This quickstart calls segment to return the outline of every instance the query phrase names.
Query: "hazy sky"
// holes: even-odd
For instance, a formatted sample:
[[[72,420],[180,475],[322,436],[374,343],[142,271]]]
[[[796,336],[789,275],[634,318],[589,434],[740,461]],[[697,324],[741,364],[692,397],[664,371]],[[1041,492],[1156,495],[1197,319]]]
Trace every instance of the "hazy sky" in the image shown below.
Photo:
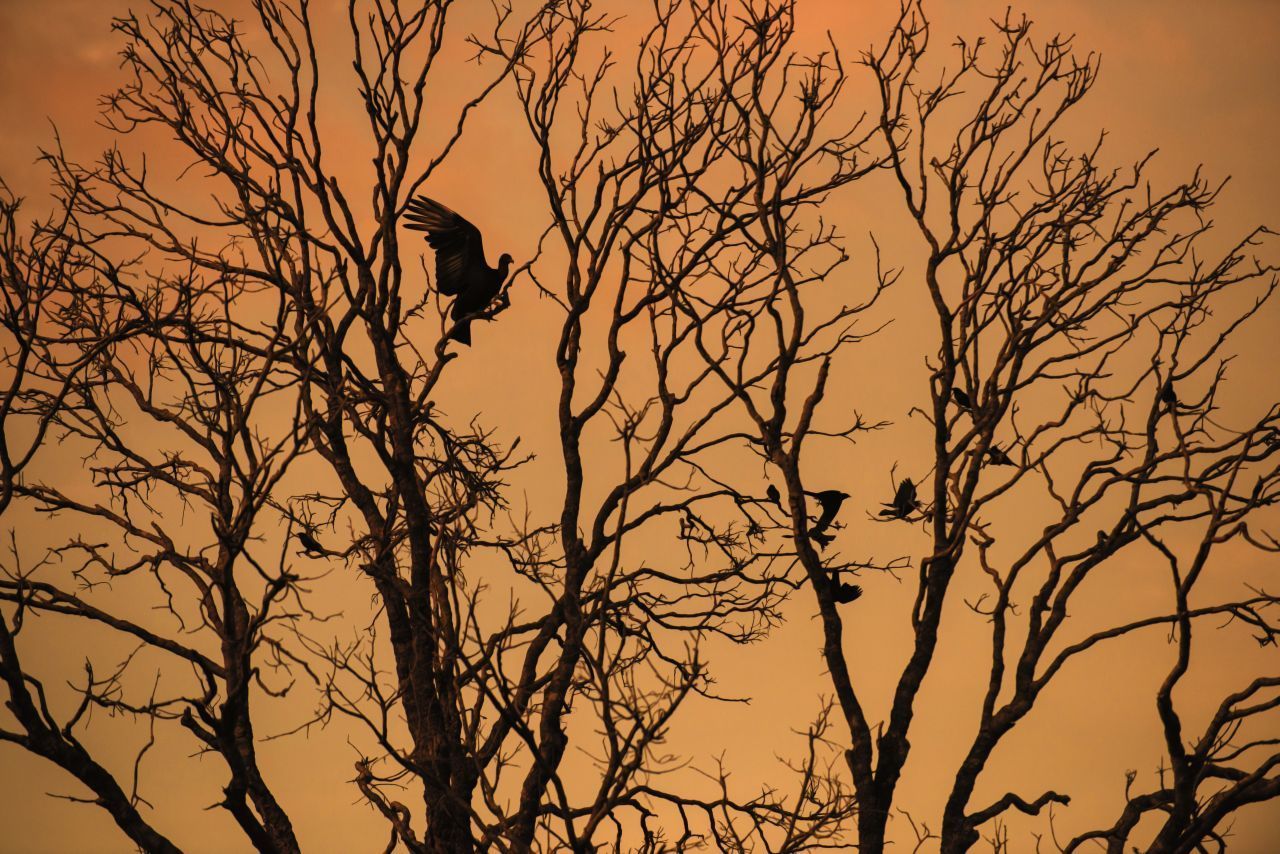
[[[1204,163],[1209,176],[1232,177],[1215,218],[1231,234],[1263,222],[1280,228],[1280,49],[1280,3],[1272,0],[1062,0],[1027,2],[1021,6],[1038,21],[1038,32],[1075,32],[1078,49],[1102,54],[1101,81],[1072,120],[1071,129],[1084,136],[1106,127],[1111,160],[1129,164],[1154,147],[1161,150],[1155,175],[1175,178]],[[96,123],[98,99],[118,80],[118,41],[108,21],[134,4],[118,0],[0,0],[0,175],[15,192],[37,200],[45,194],[46,173],[35,162],[39,147],[52,145],[55,125],[67,149],[88,161],[108,138]],[[1097,674],[1067,678],[1052,695],[1054,713],[1030,721],[997,761],[1027,776],[1025,791],[1037,790],[1036,767],[1051,767],[1053,786],[1071,790],[1079,815],[1114,816],[1126,767],[1151,772],[1158,757],[1150,679],[1126,679],[1133,661],[1165,666],[1169,649],[1159,643],[1130,649],[1133,659],[1110,663]],[[775,753],[796,747],[785,739],[813,713],[813,698],[830,690],[815,652],[817,627],[805,603],[792,611],[790,623],[759,649],[725,651],[717,668],[723,693],[753,696],[750,707],[700,708],[672,740],[709,756],[725,748],[740,759],[742,779],[767,779]],[[5,744],[0,749],[0,851],[130,850],[93,809],[44,798],[42,791],[70,791],[69,779]],[[370,851],[384,836],[381,821],[354,801],[347,747],[336,733],[282,745],[269,761],[278,767],[316,767],[287,793],[307,851]],[[521,178],[505,173],[515,165],[496,142],[492,150],[474,152],[470,175],[482,174],[475,218],[492,224],[496,237],[525,251],[535,238],[512,213]],[[851,54],[880,38],[898,0],[801,1],[801,26],[811,35],[829,27],[836,42]],[[872,684],[897,674],[878,662],[899,663],[887,621],[911,600],[907,585],[868,586],[868,599],[879,589],[885,605],[848,630],[854,654]],[[527,355],[520,340],[495,341],[468,369],[494,381],[507,401],[487,410],[496,418],[528,408],[545,387],[538,378],[509,370]],[[221,812],[197,812],[209,799],[205,783],[175,781],[172,802],[195,811],[196,835],[177,834],[177,842],[193,851],[223,851],[242,842]],[[1277,400],[1277,311],[1245,333],[1239,345],[1244,387]],[[946,715],[925,723],[903,792],[931,807],[929,779],[949,767]],[[1004,0],[937,0],[929,5],[939,43],[983,30],[987,18],[1004,14]],[[1274,803],[1242,814],[1233,851],[1261,854],[1280,849],[1280,807]],[[855,402],[902,418],[910,402],[891,373],[868,377]],[[1216,691],[1250,668],[1276,668],[1275,649],[1243,662],[1223,662],[1203,685]],[[962,634],[940,654],[955,659],[957,675],[980,648],[980,633],[966,639]],[[966,688],[962,674],[931,681],[926,693],[941,703]],[[878,214],[854,199],[833,213],[864,229]],[[81,651],[71,642],[47,651],[49,659],[74,674]],[[887,250],[894,263],[909,264],[910,240],[894,241],[891,224]],[[907,452],[888,438],[865,453],[894,456]],[[500,117],[486,116],[483,127],[503,128]],[[853,471],[867,457],[840,458]],[[523,424],[536,443],[541,425]],[[880,490],[882,472],[866,490]]]

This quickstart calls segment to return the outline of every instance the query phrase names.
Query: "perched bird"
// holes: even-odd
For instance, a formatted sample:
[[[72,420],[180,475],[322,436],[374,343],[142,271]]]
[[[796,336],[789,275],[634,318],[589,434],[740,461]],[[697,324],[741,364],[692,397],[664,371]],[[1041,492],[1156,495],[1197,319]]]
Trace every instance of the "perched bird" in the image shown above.
[[[968,394],[962,389],[958,387],[953,387],[951,394],[952,398],[959,408],[967,412],[972,410],[973,406],[972,401]]]
[[[880,516],[885,516],[897,519],[905,519],[920,506],[916,496],[916,487],[910,478],[904,478],[898,485],[892,502],[881,505],[888,509],[880,511]]]
[[[320,544],[312,534],[304,530],[295,535],[303,548],[304,553],[314,553],[327,556],[331,553]]]
[[[995,445],[989,447],[987,453],[988,459],[992,465],[1001,466],[1014,466],[1015,464],[1007,454],[1006,452]]]
[[[781,497],[779,489],[774,484],[769,484],[766,491],[766,495],[768,500],[776,505],[781,506]]]
[[[836,582],[834,585],[834,598],[837,603],[844,604],[850,603],[859,598],[862,594],[862,589],[859,585]]]
[[[443,205],[425,196],[417,196],[408,202],[407,228],[427,232],[426,240],[436,254],[436,287],[442,295],[455,297],[450,316],[457,323],[448,337],[465,345],[471,345],[470,326],[471,316],[485,309],[498,294],[507,277],[512,258],[505,253],[500,256],[497,269],[490,268],[485,259],[481,233],[473,224]]]
[[[821,513],[810,530],[810,535],[825,533],[826,529],[830,526],[844,501],[851,496],[847,493],[837,490],[826,490],[815,493],[806,493],[818,501],[821,507]]]
[[[1171,410],[1176,408],[1179,404],[1179,400],[1173,387],[1172,379],[1168,379],[1160,391],[1160,400],[1168,406]]]

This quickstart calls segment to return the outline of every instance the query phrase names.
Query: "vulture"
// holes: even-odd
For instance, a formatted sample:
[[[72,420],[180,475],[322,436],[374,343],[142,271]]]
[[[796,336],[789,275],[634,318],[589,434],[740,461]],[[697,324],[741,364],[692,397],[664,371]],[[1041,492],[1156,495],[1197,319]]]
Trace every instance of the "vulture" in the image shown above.
[[[920,507],[916,497],[916,487],[910,478],[904,478],[898,485],[892,503],[882,504],[886,509],[882,510],[879,515],[900,519],[905,519],[915,510]]]
[[[486,309],[499,292],[507,277],[512,257],[505,253],[500,256],[497,269],[490,268],[485,259],[481,232],[471,223],[442,204],[424,196],[417,196],[409,201],[406,228],[427,232],[426,241],[436,253],[436,287],[442,295],[455,297],[450,316],[456,323],[448,338],[468,346],[471,342],[470,327],[472,316]]]

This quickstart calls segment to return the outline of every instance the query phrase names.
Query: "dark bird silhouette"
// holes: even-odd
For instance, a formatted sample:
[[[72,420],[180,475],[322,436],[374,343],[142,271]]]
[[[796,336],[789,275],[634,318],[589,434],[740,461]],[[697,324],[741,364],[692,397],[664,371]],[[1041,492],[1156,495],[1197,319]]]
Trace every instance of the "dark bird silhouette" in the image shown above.
[[[837,490],[825,490],[817,493],[806,493],[818,501],[821,507],[821,513],[810,530],[810,536],[817,534],[823,534],[832,523],[841,506],[846,499],[850,497],[847,493]]]
[[[324,548],[314,536],[305,530],[299,532],[296,536],[303,548],[304,553],[313,553],[327,556],[331,554],[328,549]]]
[[[1014,466],[1015,464],[1007,454],[1006,452],[995,445],[989,447],[987,453],[988,459],[992,465],[999,466]]]
[[[450,316],[456,324],[448,337],[465,345],[471,345],[470,328],[471,316],[485,309],[497,295],[507,277],[512,258],[505,253],[500,256],[497,269],[490,268],[485,259],[481,233],[473,224],[443,205],[425,196],[417,196],[409,201],[406,228],[427,232],[426,241],[436,253],[436,287],[442,295],[455,297]]]
[[[834,539],[833,535],[826,534],[816,530],[812,530],[807,534],[811,540],[818,544],[820,550],[824,550]]]
[[[962,389],[958,387],[953,387],[951,394],[952,398],[959,408],[967,412],[972,410],[973,406],[972,401],[968,394]]]
[[[850,603],[859,598],[862,594],[862,588],[858,585],[839,582],[834,583],[834,590],[833,597],[837,603],[844,604]]]
[[[1163,386],[1160,392],[1160,400],[1168,406],[1172,410],[1178,407],[1179,401],[1173,386],[1171,378]]]
[[[779,489],[774,484],[769,484],[766,491],[767,500],[781,507],[781,497]]]
[[[911,513],[919,508],[919,504],[917,500],[916,487],[910,478],[904,478],[898,485],[892,503],[882,504],[886,509],[882,510],[879,515],[900,519],[906,519]]]

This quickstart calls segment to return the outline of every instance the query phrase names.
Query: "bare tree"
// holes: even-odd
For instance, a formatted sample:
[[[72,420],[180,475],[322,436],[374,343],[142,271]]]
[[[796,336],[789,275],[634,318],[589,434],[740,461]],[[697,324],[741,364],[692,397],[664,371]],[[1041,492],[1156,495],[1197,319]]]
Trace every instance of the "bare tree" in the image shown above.
[[[1189,671],[1194,628],[1227,619],[1247,643],[1275,644],[1274,597],[1260,590],[1206,605],[1197,594],[1226,543],[1275,552],[1257,517],[1280,493],[1280,405],[1263,405],[1238,427],[1219,412],[1233,336],[1271,297],[1274,271],[1256,258],[1262,229],[1213,255],[1208,210],[1218,191],[1199,176],[1163,192],[1146,183],[1147,159],[1128,171],[1105,168],[1100,144],[1079,152],[1052,134],[1093,83],[1097,65],[1059,37],[1037,44],[1025,19],[1006,18],[991,42],[959,42],[957,66],[938,76],[921,8],[906,3],[884,47],[862,57],[879,102],[859,110],[840,48],[799,52],[792,0],[663,0],[621,19],[585,0],[498,5],[480,28],[447,1],[350,0],[340,22],[305,1],[250,0],[243,21],[185,0],[155,0],[147,14],[117,20],[130,81],[104,103],[120,144],[91,165],[49,152],[62,214],[21,233],[12,200],[0,207],[8,367],[0,505],[77,520],[77,533],[28,567],[17,544],[0,580],[0,667],[10,702],[0,735],[72,773],[142,850],[177,850],[145,812],[143,756],[157,740],[191,740],[222,774],[222,807],[257,851],[300,851],[287,786],[261,760],[264,708],[289,709],[294,738],[317,726],[342,727],[354,749],[355,791],[386,823],[386,851],[885,849],[921,692],[957,596],[988,583],[967,614],[990,625],[991,659],[980,713],[938,824],[942,850],[1011,846],[1000,817],[1070,802],[1056,791],[970,803],[995,748],[1032,710],[1063,667],[1137,631],[1169,631],[1174,662],[1155,699],[1169,758],[1155,789],[1127,791],[1114,825],[1061,840],[1064,851],[1098,840],[1114,851],[1149,842],[1137,825],[1152,812],[1152,851],[1188,851],[1216,840],[1233,811],[1277,794],[1274,743],[1262,728],[1280,700],[1280,681],[1264,675],[1227,697],[1193,739],[1184,732],[1174,692]],[[537,246],[487,307],[457,315],[399,230],[408,204],[467,156],[471,120],[493,108],[522,117],[544,217]],[[733,785],[731,757],[691,775],[663,742],[691,699],[719,701],[708,641],[760,642],[790,609],[816,606],[833,699],[817,697],[786,784]],[[919,560],[845,556],[836,542],[857,511],[821,454],[889,425],[847,410],[832,392],[885,323],[890,291],[937,315],[937,349],[904,353],[930,369],[917,411],[932,440],[895,478],[894,499],[869,514],[900,531],[920,525],[930,544]],[[460,323],[509,330],[528,300],[543,298],[558,318],[538,358],[556,373],[554,447],[523,449],[518,425],[487,422],[483,390],[459,391]],[[867,603],[855,576],[917,566],[911,652],[881,725],[848,661],[843,623]],[[73,620],[138,648],[103,677],[90,662],[64,715],[17,639],[36,620]],[[890,181],[925,250],[917,264],[869,243],[867,286],[845,285],[850,249],[827,212],[832,199]],[[1082,633],[1067,615],[1075,593],[1138,554],[1168,564],[1171,603]],[[94,708],[134,718],[149,732],[128,785],[77,738]],[[45,482],[29,462],[54,438],[85,456],[83,479]],[[530,502],[520,489],[536,455],[553,458],[555,502]],[[372,608],[325,612],[318,590],[354,581],[372,595]],[[1008,525],[1009,505],[1032,490],[1052,509],[1036,527]],[[126,153],[162,138],[173,171]],[[345,97],[366,125],[336,129],[330,116]],[[349,66],[324,62],[339,43]]]
[[[793,84],[789,12],[745,10],[743,19],[716,5],[680,1],[655,7],[627,78],[605,81],[614,63],[586,43],[613,27],[586,4],[551,3],[516,14],[499,8],[492,33],[470,37],[482,60],[473,95],[427,131],[424,104],[443,49],[450,4],[350,3],[347,32],[373,167],[357,191],[330,166],[318,103],[330,89],[309,4],[252,3],[252,31],[221,13],[178,0],[118,21],[131,81],[107,101],[106,118],[121,136],[162,131],[182,154],[185,178],[176,182],[115,148],[87,167],[57,149],[47,157],[68,210],[71,247],[84,253],[84,278],[53,277],[90,336],[76,353],[86,378],[47,354],[41,380],[70,389],[48,418],[64,441],[90,449],[89,484],[17,484],[32,508],[104,524],[105,542],[76,537],[33,570],[12,569],[0,592],[19,612],[95,621],[192,670],[163,694],[147,687],[134,655],[104,680],[89,675],[82,702],[164,727],[176,722],[226,765],[223,806],[258,851],[299,850],[289,813],[257,761],[257,709],[313,689],[319,705],[297,725],[354,723],[357,790],[388,821],[390,851],[590,849],[598,838],[645,847],[768,844],[795,851],[838,835],[854,808],[827,759],[826,716],[818,705],[797,769],[796,801],[775,786],[745,797],[720,773],[710,798],[672,791],[656,776],[676,761],[657,750],[685,698],[714,693],[700,644],[710,634],[745,643],[763,636],[795,583],[757,543],[776,524],[768,503],[723,480],[721,455],[751,453],[747,438],[720,417],[736,396],[714,384],[693,343],[701,332],[677,308],[686,285],[731,254],[755,215],[740,203],[749,188],[715,174],[737,134],[773,135],[753,123],[786,119],[808,157],[830,160],[824,185],[775,205],[779,221],[865,171],[847,134],[816,143],[813,128],[843,85],[843,71],[820,58]],[[535,258],[519,269],[565,309],[555,362],[564,381],[557,410],[565,475],[563,508],[548,519],[512,519],[509,478],[526,460],[501,430],[449,419],[436,397],[457,349],[435,288],[405,265],[396,227],[407,203],[456,150],[469,116],[506,81],[512,82],[540,152],[553,236],[561,238],[568,264]],[[367,626],[338,628],[308,603],[320,577],[296,568],[301,557],[345,565],[367,577],[379,604]],[[164,627],[93,601],[104,584],[137,586],[134,601],[159,602],[170,618]],[[775,80],[803,109],[788,116],[739,110],[739,101]],[[671,565],[623,553],[624,541],[667,539],[686,555]],[[673,272],[649,254],[685,229],[699,245]],[[599,774],[585,787],[562,769],[573,738]],[[563,158],[557,147],[561,102],[584,145]],[[117,315],[135,318],[138,334],[107,347],[99,344]],[[289,474],[303,458],[323,460],[330,474],[303,481]],[[497,585],[510,590],[511,607],[495,611],[482,594]],[[651,361],[624,372],[623,357],[638,340]],[[498,560],[509,570],[503,582],[468,569]],[[605,330],[604,352],[585,354],[589,329]],[[505,293],[478,317],[493,320],[508,307]],[[144,446],[130,438],[146,428],[167,438]],[[161,847],[112,814],[141,847]],[[417,810],[397,799],[404,788],[422,791]],[[193,202],[192,181],[213,203]],[[371,190],[369,209],[351,201]]]
[[[0,418],[3,436],[0,440],[0,516],[25,492],[23,476],[51,435],[60,416],[84,390],[97,384],[105,355],[128,341],[143,328],[138,317],[128,310],[99,312],[103,301],[112,300],[113,283],[97,275],[92,251],[78,242],[75,225],[65,207],[26,228],[20,222],[21,202],[4,189],[0,201],[0,281],[3,285],[2,322],[6,333],[4,363],[7,373]],[[31,578],[35,569],[23,569],[16,539],[11,539],[10,559],[0,582],[0,597],[17,607],[0,615],[0,675],[6,687],[6,707],[13,721],[0,728],[0,741],[15,744],[59,766],[84,784],[132,841],[149,851],[179,851],[141,815],[136,787],[131,794],[84,746],[75,733],[102,684],[87,665],[83,698],[65,719],[56,715],[42,681],[25,665],[18,641],[29,618],[43,608],[80,614],[89,620],[115,622],[108,615]],[[147,639],[148,633],[139,626],[118,622],[119,630]]]
[[[1228,426],[1219,414],[1232,334],[1259,312],[1275,289],[1274,268],[1254,258],[1268,231],[1256,230],[1216,254],[1206,249],[1217,188],[1200,176],[1162,191],[1145,181],[1149,156],[1127,170],[1105,168],[1100,143],[1077,153],[1054,135],[1063,116],[1091,90],[1097,61],[1073,53],[1069,38],[1035,41],[1025,17],[996,22],[993,38],[958,42],[950,71],[930,64],[929,25],[918,3],[906,3],[886,46],[863,57],[881,96],[874,122],[904,208],[926,249],[915,281],[937,317],[938,350],[927,354],[929,388],[915,414],[930,423],[932,438],[879,516],[886,524],[923,524],[932,544],[920,560],[915,604],[908,615],[915,644],[880,724],[845,660],[839,579],[852,565],[822,556],[824,521],[813,522],[806,501],[812,479],[800,450],[826,434],[814,429],[837,353],[812,344],[822,330],[803,299],[805,242],[760,216],[760,240],[771,246],[773,300],[737,295],[712,310],[689,308],[696,319],[728,311],[773,323],[742,324],[735,345],[707,351],[707,362],[740,397],[771,463],[781,471],[799,559],[812,585],[825,635],[823,657],[851,739],[847,758],[857,801],[859,850],[883,850],[923,684],[933,669],[948,599],[971,573],[991,586],[969,607],[990,625],[990,668],[979,720],[946,802],[938,836],[920,829],[920,843],[936,837],[943,851],[967,851],[995,821],[994,848],[1009,850],[998,821],[1010,808],[1033,815],[1070,797],[1052,790],[1026,797],[1013,790],[989,804],[970,803],[977,782],[1002,739],[1030,713],[1062,667],[1132,633],[1163,628],[1174,638],[1173,664],[1155,699],[1169,756],[1155,791],[1129,795],[1117,824],[1064,842],[1065,851],[1099,839],[1112,851],[1126,850],[1138,821],[1150,811],[1161,815],[1150,851],[1189,851],[1221,839],[1222,823],[1237,808],[1278,794],[1277,755],[1262,719],[1280,703],[1274,677],[1261,676],[1225,698],[1202,732],[1188,741],[1172,695],[1188,671],[1194,626],[1228,620],[1238,642],[1274,644],[1276,597],[1239,580],[1239,599],[1192,605],[1192,595],[1228,541],[1275,553],[1277,541],[1257,529],[1258,511],[1277,501],[1280,405],[1263,402],[1242,426]],[[1168,563],[1168,609],[1073,635],[1067,609],[1085,580],[1109,578],[1134,554]],[[1030,488],[1044,493],[1052,510],[1036,527],[1002,522]],[[780,364],[768,385],[740,367],[753,348]],[[792,172],[771,173],[760,167],[762,215]],[[820,358],[818,372],[800,370]]]

